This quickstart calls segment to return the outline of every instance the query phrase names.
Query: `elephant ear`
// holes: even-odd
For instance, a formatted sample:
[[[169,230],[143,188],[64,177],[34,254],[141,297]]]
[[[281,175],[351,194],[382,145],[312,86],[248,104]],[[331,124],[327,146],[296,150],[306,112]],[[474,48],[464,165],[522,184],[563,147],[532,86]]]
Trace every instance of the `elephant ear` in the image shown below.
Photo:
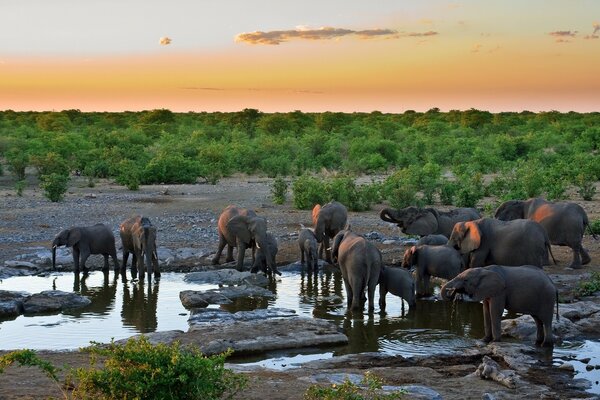
[[[416,214],[409,219],[406,224],[405,233],[409,234],[414,235],[424,236],[436,232],[438,228],[438,221],[436,217],[431,211],[425,210],[426,211],[421,211]]]
[[[67,239],[67,246],[72,247],[78,243],[81,239],[81,233],[80,229],[75,228],[70,230]]]
[[[525,218],[525,202],[517,200],[510,200],[505,202],[497,209],[495,214],[495,218],[501,220],[508,221],[516,219],[521,219]]]
[[[320,204],[316,204],[313,209],[312,212],[312,216],[313,226],[316,227],[317,223],[317,219],[319,215],[321,209],[321,205]]]
[[[405,251],[402,263],[402,267],[406,268],[410,268],[417,263],[417,260],[418,250],[416,246],[411,247]]]
[[[485,268],[481,268],[479,272],[479,279],[474,285],[472,296],[476,301],[481,301],[487,298],[495,297],[503,293],[506,288],[506,281],[498,272]]]
[[[477,224],[471,221],[469,221],[464,223],[464,236],[461,242],[461,254],[469,253],[479,248],[481,244],[481,232]]]
[[[237,215],[229,220],[226,225],[227,229],[236,236],[240,240],[244,243],[248,243],[252,240],[252,236],[249,227],[249,217],[242,215]]]
[[[341,231],[333,238],[333,243],[331,247],[331,251],[332,261],[337,262],[339,250],[341,243],[345,237],[346,233],[346,231]]]

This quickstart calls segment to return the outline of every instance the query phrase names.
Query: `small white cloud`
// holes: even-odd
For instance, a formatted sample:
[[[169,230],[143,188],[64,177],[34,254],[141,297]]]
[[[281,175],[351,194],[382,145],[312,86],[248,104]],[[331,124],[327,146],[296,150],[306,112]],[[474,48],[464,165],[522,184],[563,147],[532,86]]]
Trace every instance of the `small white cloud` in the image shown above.
[[[161,37],[159,40],[159,44],[162,45],[169,45],[171,43],[172,39],[168,37]]]

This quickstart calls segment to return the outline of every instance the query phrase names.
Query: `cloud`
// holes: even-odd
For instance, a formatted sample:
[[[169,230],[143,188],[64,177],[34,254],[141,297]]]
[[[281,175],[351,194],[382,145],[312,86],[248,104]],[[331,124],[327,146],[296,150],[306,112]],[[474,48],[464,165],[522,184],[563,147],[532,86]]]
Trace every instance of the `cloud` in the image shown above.
[[[570,42],[569,38],[573,38],[577,36],[578,31],[564,30],[558,30],[560,31],[556,31],[550,32],[547,34],[555,38],[555,42],[558,43],[568,43]]]
[[[276,45],[293,40],[327,40],[352,35],[364,40],[366,39],[381,38],[418,37],[438,35],[438,32],[430,31],[421,33],[417,32],[401,32],[391,29],[382,29],[354,30],[342,28],[324,27],[313,29],[305,27],[298,27],[291,30],[259,31],[243,33],[238,34],[235,38],[235,42],[240,42],[257,45]]]
[[[595,21],[592,25],[594,29],[593,34],[592,32],[592,36],[598,34],[596,33],[600,32],[600,23],[596,22]]]
[[[599,35],[593,34],[592,35],[588,35],[584,36],[584,39],[590,40],[591,39],[599,39],[600,37]]]
[[[162,45],[169,45],[171,42],[173,40],[168,37],[161,37],[159,40],[159,44]]]

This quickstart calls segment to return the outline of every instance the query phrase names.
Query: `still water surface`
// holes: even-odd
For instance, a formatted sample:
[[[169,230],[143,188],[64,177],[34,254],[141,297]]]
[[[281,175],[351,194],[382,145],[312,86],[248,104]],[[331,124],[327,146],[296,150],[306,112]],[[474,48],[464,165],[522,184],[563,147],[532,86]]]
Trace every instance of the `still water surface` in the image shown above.
[[[402,314],[400,298],[387,294],[387,313],[379,313],[377,304],[375,314],[347,315],[345,302],[334,301],[335,297],[344,298],[343,284],[340,273],[332,271],[320,271],[316,274],[299,271],[287,271],[268,286],[276,295],[276,299],[240,299],[229,305],[215,306],[231,312],[271,307],[294,309],[298,315],[328,319],[341,327],[349,338],[349,344],[332,348],[308,349],[271,353],[243,361],[279,369],[288,368],[303,362],[346,354],[364,352],[378,352],[408,356],[450,353],[472,347],[476,339],[483,336],[482,306],[478,303],[419,300],[415,310]],[[0,321],[0,349],[75,349],[89,345],[90,341],[103,342],[125,338],[135,334],[178,329],[187,331],[189,313],[179,301],[179,292],[183,290],[205,290],[217,288],[217,285],[188,283],[183,280],[184,274],[164,273],[158,282],[143,282],[115,279],[113,273],[105,274],[96,270],[84,279],[78,279],[71,273],[57,273],[42,277],[15,277],[0,281],[0,289],[23,291],[34,293],[53,289],[78,292],[93,301],[88,307],[53,315],[20,316],[15,319]],[[600,364],[600,346],[598,342],[586,341],[582,343],[569,343],[554,350],[554,360],[577,357],[592,357],[592,363]],[[598,370],[589,372],[574,362],[578,374],[594,383]],[[591,391],[600,393],[600,387],[596,383]]]

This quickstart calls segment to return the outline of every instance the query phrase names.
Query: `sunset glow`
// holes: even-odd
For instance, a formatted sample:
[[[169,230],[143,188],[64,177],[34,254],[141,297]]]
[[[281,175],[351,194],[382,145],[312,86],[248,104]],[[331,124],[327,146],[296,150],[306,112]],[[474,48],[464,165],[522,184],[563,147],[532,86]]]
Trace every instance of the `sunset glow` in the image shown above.
[[[9,0],[0,4],[0,36],[9,40],[0,41],[0,109],[114,111],[166,108],[176,111],[234,111],[254,107],[266,112],[298,110],[309,111],[368,111],[401,112],[407,109],[423,111],[436,106],[443,110],[476,108],[494,111],[545,110],[600,111],[600,3],[594,0],[517,2],[443,1],[381,1],[370,5],[353,1],[304,2],[303,6],[265,0],[251,5],[243,1],[213,2],[182,1],[172,5],[153,1],[103,2],[91,5],[69,0]]]

